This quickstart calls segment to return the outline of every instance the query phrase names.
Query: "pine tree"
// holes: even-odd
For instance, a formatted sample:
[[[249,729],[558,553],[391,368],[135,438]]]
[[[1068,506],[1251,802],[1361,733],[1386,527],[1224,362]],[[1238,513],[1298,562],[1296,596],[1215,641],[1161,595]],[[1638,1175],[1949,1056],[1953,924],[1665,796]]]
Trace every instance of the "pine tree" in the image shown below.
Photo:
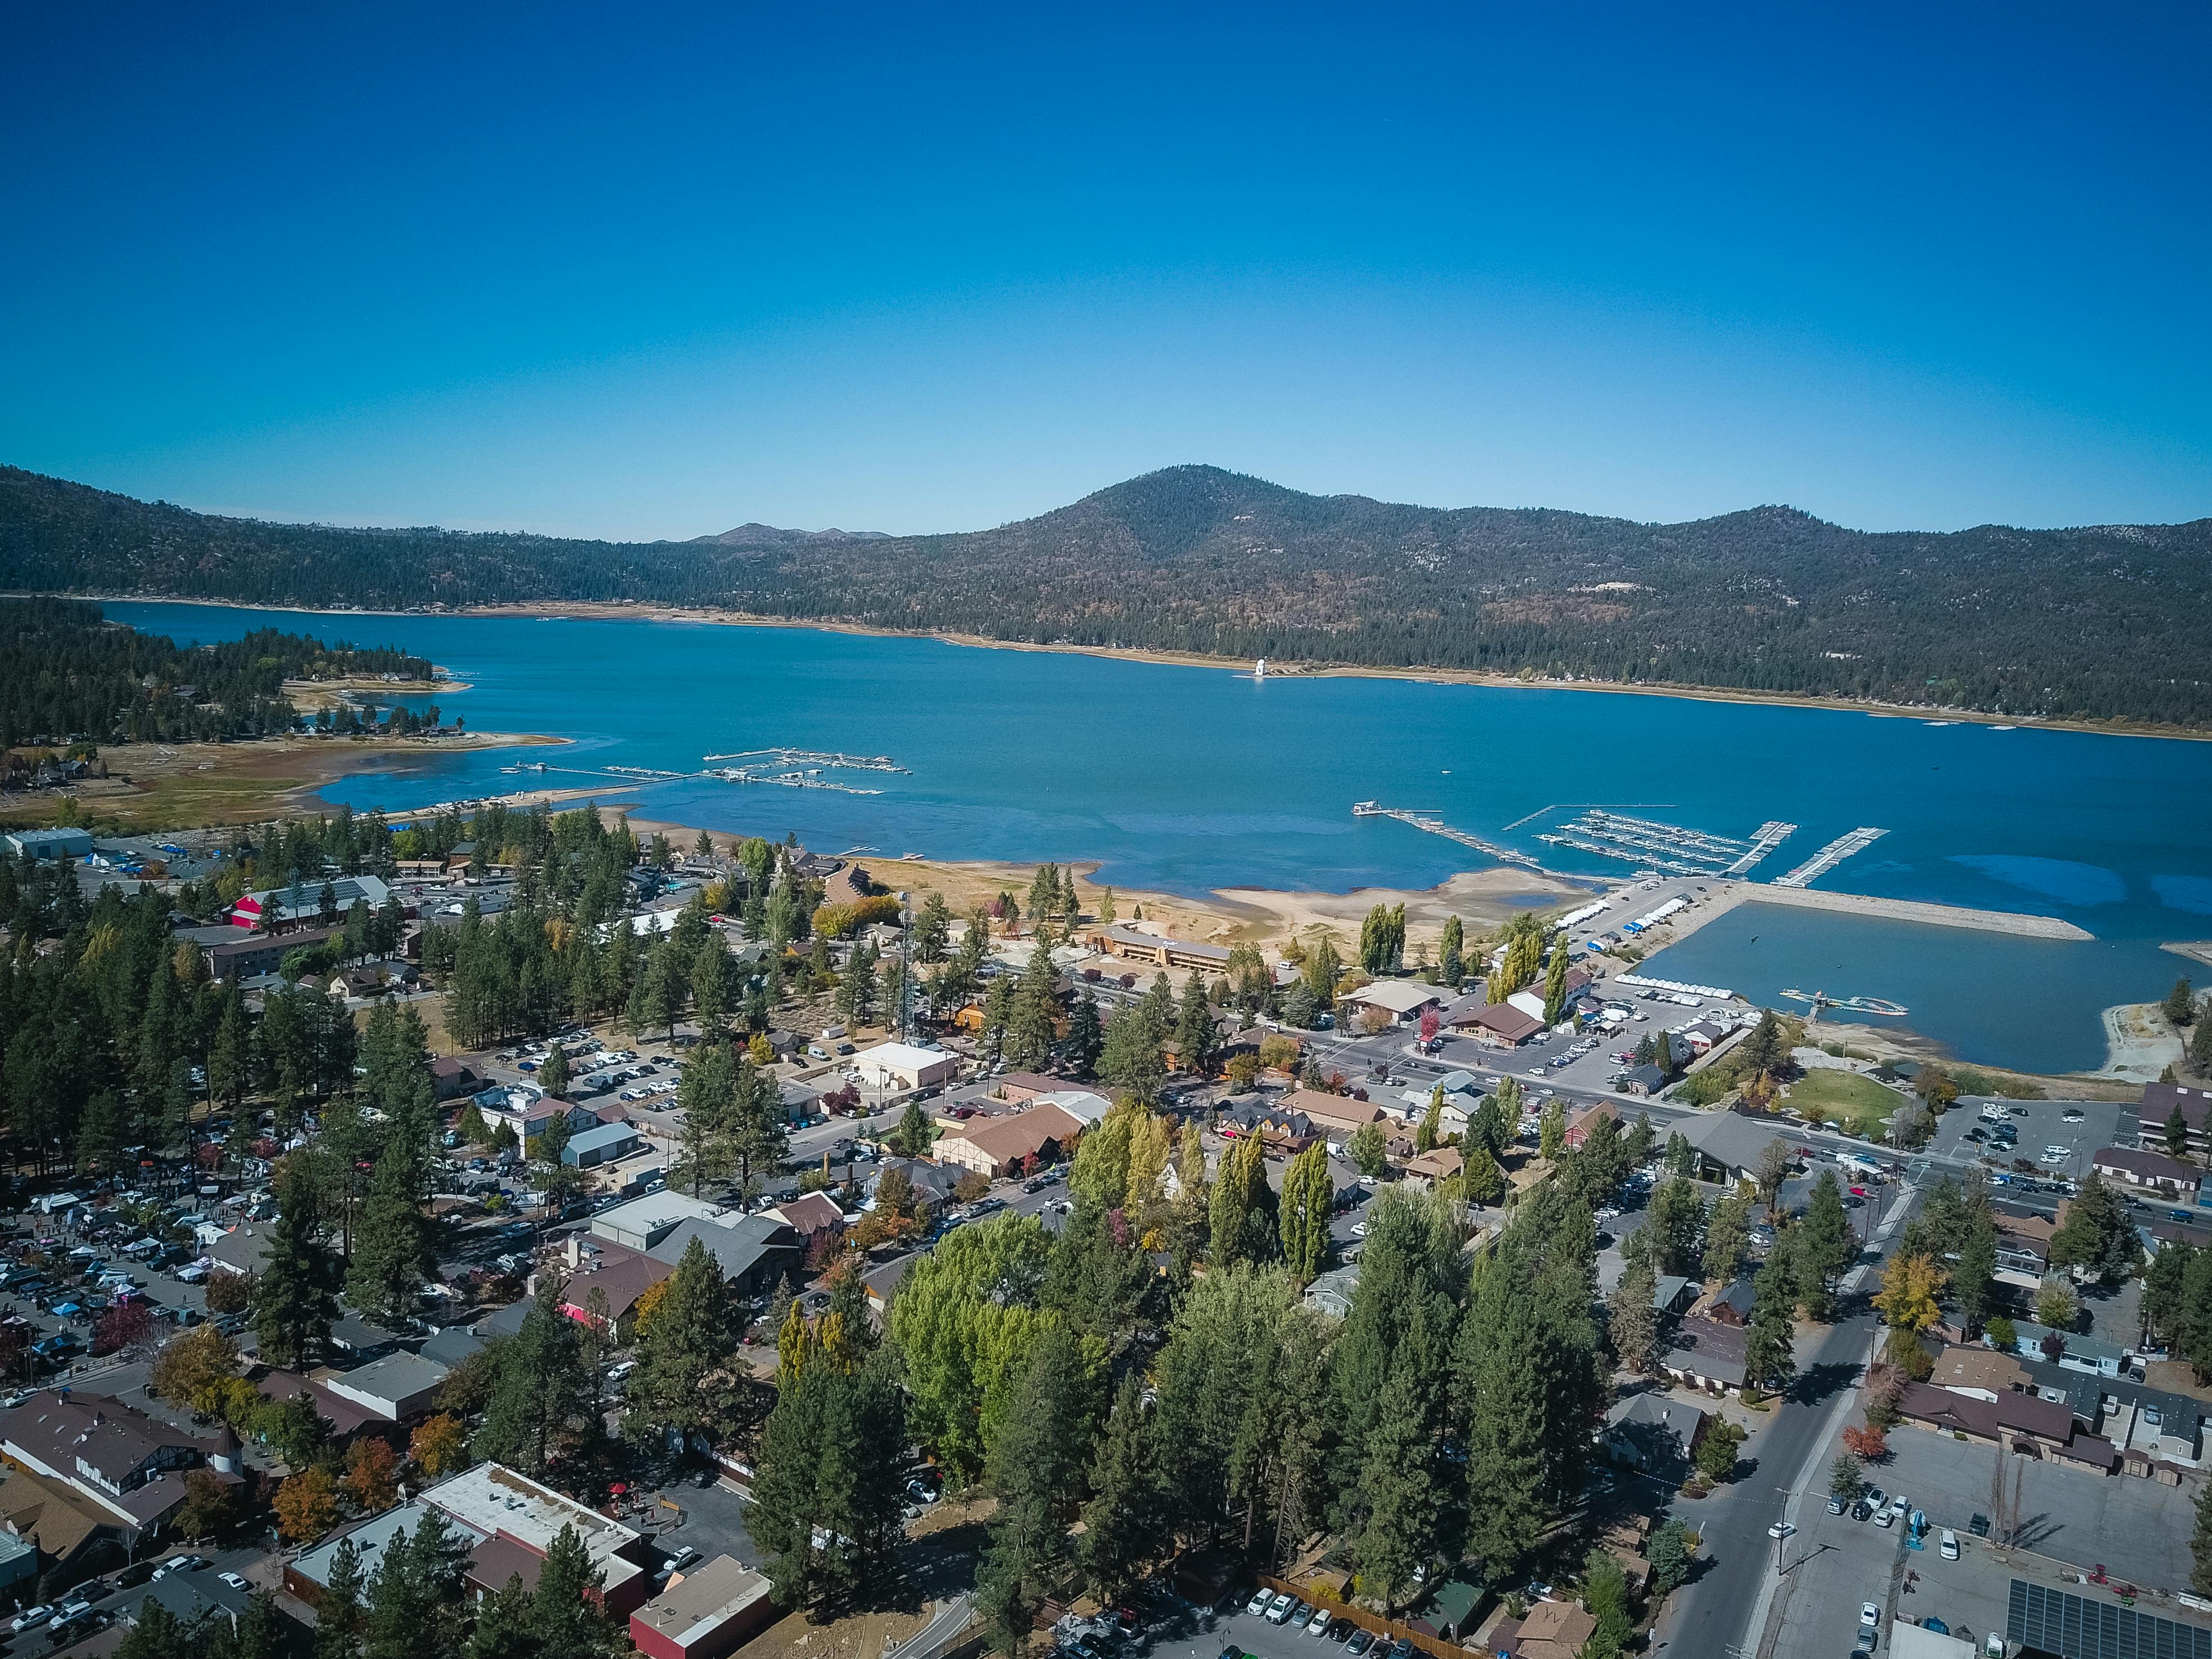
[[[1456,989],[1465,978],[1465,966],[1463,959],[1463,927],[1460,918],[1455,915],[1447,917],[1443,926],[1440,947],[1439,982]]]
[[[2190,1542],[2191,1562],[2191,1583],[2199,1595],[2212,1595],[2212,1484],[2208,1484],[2200,1493],[2195,1510],[2195,1522]]]
[[[1079,1556],[1090,1590],[1103,1606],[1117,1606],[1127,1590],[1141,1578],[1143,1567],[1164,1553],[1159,1476],[1139,1380],[1133,1371],[1124,1376],[1092,1473],[1093,1498],[1082,1511],[1085,1528]]]
[[[1811,1318],[1822,1322],[1832,1322],[1834,1313],[1834,1282],[1848,1264],[1853,1251],[1853,1235],[1842,1201],[1841,1186],[1832,1170],[1823,1171],[1813,1189],[1803,1223],[1796,1231],[1793,1246],[1801,1278],[1797,1294]]]
[[[1067,1066],[1079,1079],[1091,1078],[1103,1050],[1104,1037],[1096,1001],[1090,994],[1077,994],[1070,1008],[1068,1033],[1062,1048]]]
[[[1414,1587],[1416,1572],[1432,1559],[1445,1493],[1438,1462],[1442,1347],[1429,1326],[1430,1301],[1423,1297],[1414,1303],[1409,1326],[1391,1359],[1389,1374],[1365,1442],[1361,1485],[1367,1516],[1352,1545],[1363,1588],[1379,1596],[1388,1612],[1395,1613]]]
[[[1157,1101],[1165,1073],[1159,1036],[1142,1008],[1125,1006],[1115,1010],[1107,1022],[1098,1071],[1103,1078],[1133,1100],[1148,1106]]]
[[[899,1156],[911,1159],[924,1157],[933,1141],[933,1134],[927,1118],[918,1099],[909,1098],[898,1123],[886,1139],[890,1149]]]
[[[532,1474],[543,1472],[582,1412],[586,1383],[575,1326],[561,1310],[562,1286],[556,1274],[543,1274],[537,1297],[514,1338],[501,1346],[496,1375],[475,1444],[479,1455],[508,1463]]]
[[[1653,1303],[1656,1293],[1656,1278],[1649,1261],[1628,1267],[1607,1304],[1607,1333],[1616,1358],[1622,1369],[1638,1373],[1649,1372],[1655,1352],[1658,1318]]]
[[[1778,1246],[1753,1280],[1754,1301],[1747,1332],[1746,1374],[1751,1382],[1770,1390],[1781,1391],[1796,1375],[1793,1316],[1796,1295],[1796,1277],[1790,1249]]]
[[[1067,1559],[1067,1526],[1090,1454],[1088,1407],[1081,1395],[1085,1370],[1073,1336],[1056,1325],[1042,1331],[990,1450],[988,1484],[997,1501],[976,1582],[976,1604],[998,1650],[1012,1656],[1026,1644],[1035,1617]]]
[[[735,1351],[735,1327],[727,1289],[716,1261],[696,1235],[688,1243],[639,1345],[637,1369],[629,1385],[629,1395],[641,1425],[687,1432],[715,1429],[726,1413],[730,1389],[726,1371]]]
[[[356,1230],[346,1281],[348,1297],[364,1316],[387,1325],[398,1325],[409,1319],[433,1255],[427,1221],[415,1201],[410,1162],[402,1149],[392,1144],[379,1159]]]
[[[1203,1078],[1210,1074],[1217,1040],[1212,1015],[1200,974],[1194,969],[1188,979],[1175,1028],[1179,1067],[1194,1076]]]
[[[1258,1191],[1266,1189],[1263,1145],[1256,1135],[1245,1135],[1234,1141],[1222,1157],[1211,1197],[1209,1259],[1217,1269],[1225,1269],[1244,1258],[1249,1231],[1247,1224],[1258,1200]]]
[[[596,1593],[604,1582],[604,1571],[593,1565],[574,1526],[565,1523],[547,1548],[532,1599],[529,1626],[542,1659],[593,1659],[620,1646]]]
[[[360,1627],[366,1583],[358,1549],[350,1538],[343,1538],[335,1549],[318,1611],[318,1624],[314,1644],[314,1659],[353,1659],[356,1634]]]
[[[551,1045],[538,1073],[537,1080],[550,1098],[565,1098],[571,1079],[567,1054],[563,1047],[557,1042]]]
[[[255,1286],[255,1331],[261,1355],[268,1363],[287,1369],[303,1370],[319,1362],[327,1346],[330,1329],[337,1318],[334,1262],[319,1237],[319,1208],[313,1182],[305,1168],[288,1168],[278,1187],[279,1215],[272,1227],[264,1269]]]

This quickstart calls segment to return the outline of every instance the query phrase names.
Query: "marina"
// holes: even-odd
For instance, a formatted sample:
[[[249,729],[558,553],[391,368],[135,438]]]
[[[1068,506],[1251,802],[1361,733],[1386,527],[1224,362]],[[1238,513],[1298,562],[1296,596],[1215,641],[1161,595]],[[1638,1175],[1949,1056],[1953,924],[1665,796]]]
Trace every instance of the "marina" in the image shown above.
[[[1816,1017],[1824,1010],[1890,1018],[1902,1018],[1910,1012],[1904,1005],[1877,997],[1856,996],[1834,998],[1820,992],[1809,993],[1789,988],[1779,994],[1784,999],[1809,1005]]]
[[[1759,863],[1799,826],[1778,821],[1770,821],[1760,827],[1750,848],[1719,873],[1730,878],[1743,876]]]
[[[1601,809],[1589,809],[1557,830],[1539,833],[1538,840],[1671,875],[1738,875],[1754,866],[1797,826],[1777,820],[1767,821],[1750,842]]]
[[[757,762],[812,769],[839,769],[877,771],[911,775],[911,770],[888,756],[863,757],[836,752],[780,746],[702,756],[702,763]]]

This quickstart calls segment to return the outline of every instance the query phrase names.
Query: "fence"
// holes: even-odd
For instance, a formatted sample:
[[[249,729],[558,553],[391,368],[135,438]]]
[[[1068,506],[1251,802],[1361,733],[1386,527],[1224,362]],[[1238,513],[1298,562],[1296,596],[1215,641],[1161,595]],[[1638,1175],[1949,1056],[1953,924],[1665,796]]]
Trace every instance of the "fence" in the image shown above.
[[[1468,1659],[1469,1649],[1400,1621],[1385,1618],[1349,1603],[1317,1597],[1314,1587],[1277,1578],[1263,1573],[1258,1576],[1258,1583],[1270,1590],[1314,1601],[1316,1606],[1327,1606],[1332,1613],[1389,1641],[1406,1639],[1419,1651],[1431,1655],[1432,1659]]]

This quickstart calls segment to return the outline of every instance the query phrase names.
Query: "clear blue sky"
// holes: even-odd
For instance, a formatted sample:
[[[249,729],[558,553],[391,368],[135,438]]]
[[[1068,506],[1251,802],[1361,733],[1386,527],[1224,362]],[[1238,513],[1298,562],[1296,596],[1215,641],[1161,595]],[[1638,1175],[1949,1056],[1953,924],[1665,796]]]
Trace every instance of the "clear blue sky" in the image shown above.
[[[1154,466],[1206,460],[1305,489],[1444,504],[1545,505],[1671,520],[1778,501],[1869,528],[2177,520],[2212,515],[2212,26],[2207,9],[1918,4],[1699,7],[567,7],[188,8],[100,4],[15,9],[1,60],[0,460],[197,507],[289,518],[679,538],[749,520],[911,532],[973,527],[1027,515]]]

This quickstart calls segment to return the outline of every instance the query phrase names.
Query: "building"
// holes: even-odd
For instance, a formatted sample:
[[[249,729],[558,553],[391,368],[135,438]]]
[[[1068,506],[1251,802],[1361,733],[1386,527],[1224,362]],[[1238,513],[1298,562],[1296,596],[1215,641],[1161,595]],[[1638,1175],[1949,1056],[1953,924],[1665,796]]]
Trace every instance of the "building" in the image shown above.
[[[2138,1114],[2141,1144],[2147,1149],[2164,1150],[2167,1145],[2166,1127],[2178,1115],[2186,1132],[2188,1154],[2201,1163],[2212,1154],[2212,1129],[2208,1129],[2208,1121],[2212,1120],[2212,1089],[2166,1082],[2146,1083]]]
[[[1112,1101],[1095,1091],[1077,1088],[1064,1088],[1034,1097],[1030,1103],[1033,1105],[1049,1104],[1056,1107],[1087,1127],[1098,1121],[1112,1109]]]
[[[671,1580],[666,1589],[630,1616],[629,1634],[637,1650],[650,1659],[719,1659],[778,1616],[767,1579],[725,1554]]]
[[[1543,1024],[1547,1006],[1546,983],[1540,981],[1534,985],[1512,994],[1507,1000],[1508,1004]],[[1590,974],[1577,967],[1570,967],[1563,976],[1565,994],[1561,1007],[1570,1007],[1591,982]]]
[[[1278,1104],[1280,1110],[1303,1115],[1316,1130],[1340,1146],[1366,1124],[1381,1121],[1383,1110],[1371,1102],[1302,1088],[1286,1093]]]
[[[2015,1356],[1980,1346],[1948,1346],[1936,1359],[1929,1381],[1932,1385],[1972,1398],[1994,1402],[2000,1394],[2021,1391],[2029,1387],[2028,1373]]]
[[[1611,1121],[1617,1130],[1620,1125],[1620,1114],[1609,1103],[1600,1103],[1573,1114],[1565,1120],[1564,1129],[1564,1142],[1570,1150],[1579,1150],[1604,1121]]]
[[[1651,1063],[1631,1066],[1620,1077],[1620,1085],[1623,1092],[1639,1097],[1651,1097],[1661,1091],[1666,1085],[1666,1075],[1657,1065]]]
[[[607,1241],[586,1244],[580,1235],[568,1236],[565,1265],[568,1275],[562,1291],[562,1312],[576,1322],[611,1329],[618,1342],[629,1342],[635,1330],[637,1304],[648,1290],[673,1274],[674,1265],[625,1245]],[[604,1307],[593,1307],[594,1297],[604,1297]]]
[[[890,1302],[921,1253],[915,1251],[904,1254],[862,1273],[860,1282],[870,1309],[879,1322],[886,1311]]]
[[[1619,1401],[1608,1413],[1601,1443],[1612,1462],[1677,1485],[1687,1479],[1697,1448],[1706,1431],[1709,1415],[1697,1406],[1674,1400],[1662,1393],[1646,1391]]]
[[[336,1395],[323,1382],[289,1370],[269,1368],[254,1371],[250,1379],[263,1397],[278,1403],[292,1401],[303,1395],[326,1426],[333,1446],[342,1449],[362,1436],[397,1442],[393,1421],[362,1401]]]
[[[1349,1318],[1360,1276],[1359,1264],[1355,1261],[1320,1274],[1306,1288],[1303,1298],[1308,1306],[1340,1319]]]
[[[358,901],[374,909],[380,908],[390,896],[389,887],[376,876],[328,876],[319,881],[306,878],[290,885],[243,895],[232,908],[232,919],[237,926],[272,930],[294,926],[309,919],[343,918]]]
[[[1517,1625],[1504,1620],[1489,1638],[1513,1659],[1579,1659],[1584,1647],[1596,1631],[1597,1619],[1573,1601],[1547,1600],[1537,1601]]]
[[[2107,1146],[2094,1153],[2092,1161],[2094,1172],[2107,1180],[2171,1203],[2196,1203],[2202,1172],[2161,1153]]]
[[[297,929],[284,934],[251,933],[240,937],[233,927],[230,939],[202,945],[200,953],[211,980],[241,982],[278,971],[285,957],[294,951],[311,948],[327,941],[334,929]]]
[[[1070,1086],[1067,1080],[1021,1070],[1000,1078],[993,1091],[998,1098],[1017,1106],[1030,1103],[1035,1098],[1064,1090]]]
[[[1547,1029],[1540,1018],[1534,1018],[1509,1003],[1486,1004],[1453,1018],[1454,1026],[1485,1046],[1507,1049],[1516,1048],[1539,1036]]]
[[[570,1167],[586,1170],[646,1149],[644,1139],[625,1122],[605,1123],[576,1133],[562,1151],[562,1163]]]
[[[1705,1113],[1680,1131],[1698,1156],[1700,1176],[1712,1180],[1757,1180],[1770,1146],[1784,1143],[1779,1136],[1748,1118],[1729,1110]]]
[[[1405,1178],[1425,1186],[1432,1187],[1459,1176],[1464,1170],[1464,1160],[1458,1148],[1448,1146],[1433,1148],[1408,1160],[1404,1168]]]
[[[489,1080],[482,1071],[471,1060],[456,1057],[434,1056],[429,1062],[435,1098],[442,1102],[477,1094],[485,1087]]]
[[[653,1552],[641,1534],[501,1465],[487,1462],[436,1483],[410,1501],[342,1535],[353,1540],[368,1573],[402,1529],[413,1534],[430,1510],[438,1511],[470,1552],[463,1583],[477,1599],[497,1593],[519,1577],[526,1589],[534,1589],[546,1552],[564,1526],[574,1528],[591,1564],[602,1574],[601,1588],[591,1594],[611,1614],[622,1618],[642,1605],[651,1593]],[[295,1559],[284,1567],[285,1589],[312,1605],[325,1584],[340,1539],[333,1538]]]
[[[9,1464],[67,1491],[67,1506],[77,1508],[128,1547],[157,1534],[185,1498],[185,1473],[204,1466],[227,1480],[240,1478],[238,1441],[227,1431],[209,1438],[189,1434],[105,1395],[42,1390],[14,1410],[0,1415],[0,1449]]]
[[[2110,1441],[2080,1430],[2070,1407],[2021,1393],[2006,1393],[1990,1401],[1919,1382],[1906,1383],[1898,1407],[1902,1419],[1934,1431],[2027,1455],[2109,1474],[2118,1466],[2118,1452]]]
[[[1442,1009],[1446,997],[1437,988],[1413,981],[1387,979],[1375,980],[1343,997],[1344,1003],[1351,1007],[1376,1010],[1395,1026],[1417,1022],[1422,1012]]]
[[[810,1243],[815,1235],[826,1230],[834,1237],[842,1233],[846,1224],[846,1216],[836,1200],[822,1191],[800,1194],[761,1213],[763,1217],[775,1219],[792,1230],[802,1243]]]
[[[1743,1328],[1691,1315],[1680,1320],[1672,1336],[1672,1346],[1659,1361],[1661,1371],[1678,1384],[1723,1397],[1742,1388],[1747,1374],[1747,1334]]]
[[[380,1419],[398,1423],[427,1413],[450,1368],[442,1364],[401,1350],[354,1370],[322,1379],[329,1392],[355,1403]]]
[[[765,1212],[738,1217],[728,1225],[698,1220],[684,1220],[652,1248],[648,1255],[674,1269],[696,1237],[712,1258],[726,1283],[741,1297],[772,1288],[782,1273],[799,1269],[803,1259],[803,1245],[799,1234],[779,1217]]]
[[[571,1101],[528,1093],[518,1089],[492,1087],[473,1097],[473,1103],[494,1135],[503,1128],[512,1132],[523,1145],[539,1137],[555,1116],[565,1115],[572,1133],[596,1127],[599,1121],[591,1109]]]
[[[1259,1099],[1246,1100],[1230,1099],[1220,1103],[1215,1116],[1215,1131],[1226,1139],[1256,1135],[1273,1149],[1291,1155],[1301,1152],[1321,1138],[1321,1130],[1302,1112],[1288,1109],[1285,1103],[1269,1103]]]
[[[1046,1103],[1006,1117],[972,1120],[940,1137],[933,1150],[938,1161],[975,1171],[995,1179],[1019,1166],[1054,1162],[1071,1150],[1085,1127],[1082,1121],[1054,1105]]]
[[[1231,952],[1228,947],[1177,940],[1118,924],[1096,928],[1088,938],[1091,947],[1100,954],[1148,963],[1164,969],[1198,969],[1218,974],[1226,969]]]
[[[94,850],[93,838],[88,831],[75,827],[38,830],[23,830],[8,833],[3,839],[10,855],[19,860],[27,857],[37,861],[79,859],[89,855]]]
[[[953,1080],[957,1073],[957,1057],[945,1049],[894,1042],[878,1044],[860,1052],[853,1061],[867,1086],[884,1091],[908,1091],[942,1085]]]
[[[2069,1332],[2059,1332],[2024,1319],[2013,1321],[2015,1340],[2014,1353],[2020,1358],[2052,1363],[2066,1368],[2117,1378],[2129,1372],[2133,1352],[2095,1337]]]
[[[596,1237],[641,1252],[650,1250],[687,1219],[726,1225],[736,1221],[739,1212],[680,1193],[665,1190],[634,1200],[601,1212],[592,1218],[592,1231]]]

